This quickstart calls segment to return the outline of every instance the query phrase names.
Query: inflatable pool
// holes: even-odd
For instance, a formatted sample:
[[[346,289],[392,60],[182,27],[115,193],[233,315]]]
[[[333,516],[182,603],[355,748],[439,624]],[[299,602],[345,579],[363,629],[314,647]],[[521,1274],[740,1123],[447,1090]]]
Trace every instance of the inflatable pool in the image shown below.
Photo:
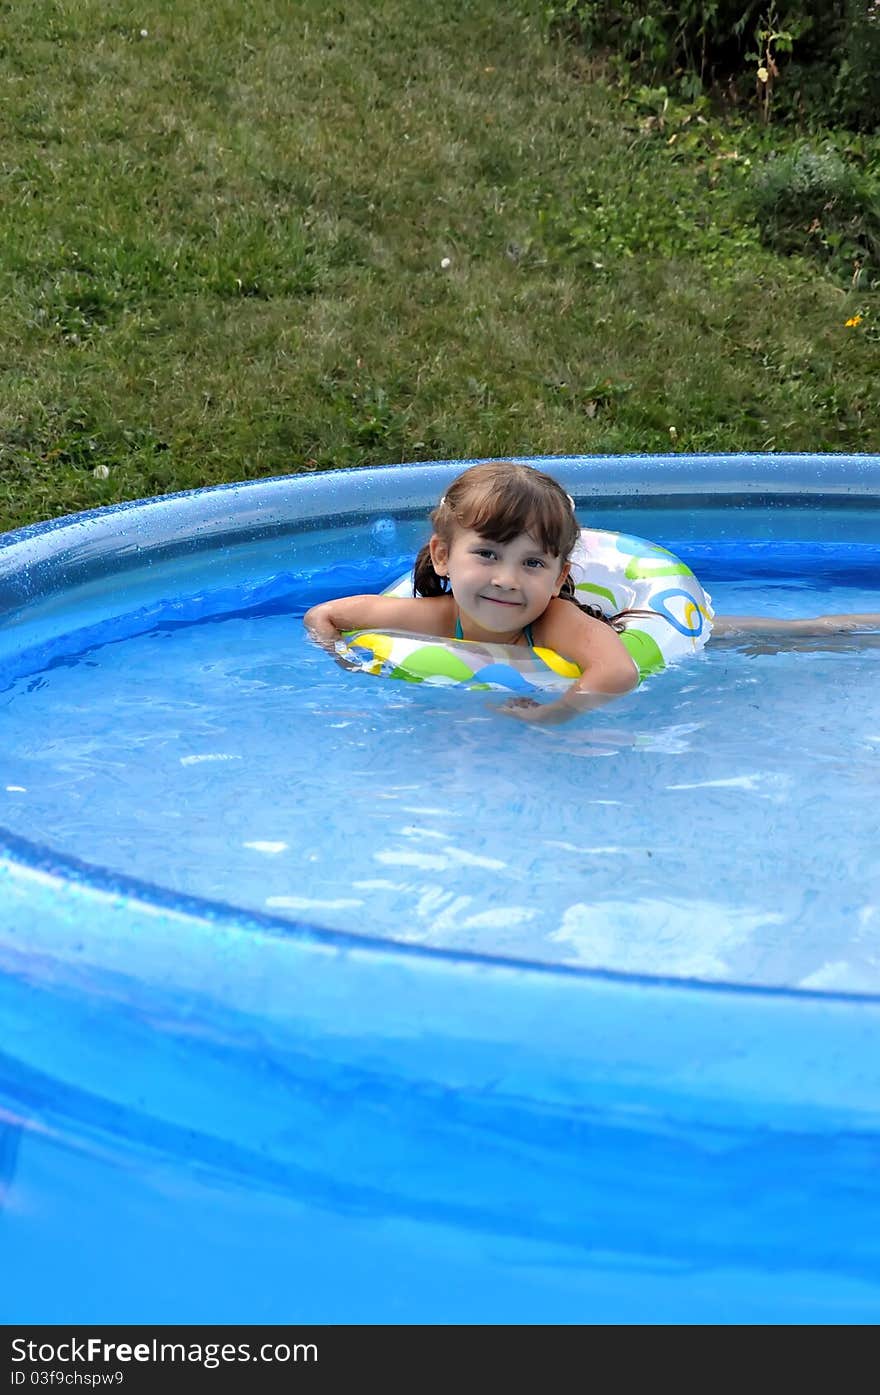
[[[550,732],[514,724],[494,712],[503,695],[373,681],[309,650],[298,617],[315,599],[387,586],[406,569],[430,508],[462,466],[460,461],[268,480],[150,500],[25,528],[0,540],[0,673],[5,723],[0,912],[0,1301],[6,1323],[312,1323],[877,1322],[880,1309],[880,887],[875,810],[880,731],[876,651],[843,640],[836,651],[709,646],[596,716]],[[688,563],[724,611],[879,610],[880,457],[775,456],[568,458],[534,461],[560,478],[586,524],[651,539]]]

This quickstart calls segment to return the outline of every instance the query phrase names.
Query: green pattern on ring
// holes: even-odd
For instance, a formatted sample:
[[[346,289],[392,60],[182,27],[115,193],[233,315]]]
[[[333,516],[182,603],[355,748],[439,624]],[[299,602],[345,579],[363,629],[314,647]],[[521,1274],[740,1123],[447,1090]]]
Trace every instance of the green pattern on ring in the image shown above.
[[[458,682],[466,682],[475,678],[474,670],[459,659],[455,653],[440,645],[425,645],[414,649],[394,670],[390,676],[416,682],[424,681],[426,678],[441,677]]]
[[[654,639],[643,631],[633,628],[628,628],[620,634],[620,639],[639,671],[640,681],[648,676],[662,671],[667,665],[661,650]]]
[[[693,572],[687,565],[679,562],[672,564],[658,566],[649,559],[639,558],[632,558],[625,568],[625,577],[630,580],[651,580],[662,577],[683,575],[692,576]]]
[[[601,585],[589,583],[581,581],[576,584],[575,589],[576,592],[585,592],[599,596],[609,601],[613,608],[617,609],[617,601],[613,591]]]

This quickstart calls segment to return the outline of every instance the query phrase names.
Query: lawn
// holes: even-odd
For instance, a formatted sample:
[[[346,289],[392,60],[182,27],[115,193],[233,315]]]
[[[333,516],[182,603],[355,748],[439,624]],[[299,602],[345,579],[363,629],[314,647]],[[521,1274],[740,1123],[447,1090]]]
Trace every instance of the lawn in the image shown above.
[[[339,0],[142,0],[19,0],[3,5],[0,169],[0,526],[10,527],[101,504],[228,480],[381,462],[494,455],[658,451],[880,451],[880,290],[847,262],[847,248],[784,254],[762,239],[752,187],[768,156],[796,148],[804,134],[609,86],[592,56],[547,38],[538,0]],[[880,137],[813,133],[818,149],[829,138],[862,180],[878,182]]]

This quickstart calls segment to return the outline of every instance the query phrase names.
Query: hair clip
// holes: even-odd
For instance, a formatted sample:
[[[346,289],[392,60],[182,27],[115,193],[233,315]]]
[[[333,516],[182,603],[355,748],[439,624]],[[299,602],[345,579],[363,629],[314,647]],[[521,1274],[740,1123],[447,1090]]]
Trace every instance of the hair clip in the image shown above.
[[[573,514],[576,509],[575,500],[571,495],[565,494],[571,507]]]

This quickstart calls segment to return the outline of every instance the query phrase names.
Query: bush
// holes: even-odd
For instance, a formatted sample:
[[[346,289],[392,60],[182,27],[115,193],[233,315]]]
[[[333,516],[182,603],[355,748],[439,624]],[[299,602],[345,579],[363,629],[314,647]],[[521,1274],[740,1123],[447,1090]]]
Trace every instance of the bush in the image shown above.
[[[551,30],[569,36],[590,49],[613,55],[619,64],[634,69],[640,81],[674,83],[681,94],[690,98],[706,88],[717,87],[736,98],[755,98],[767,118],[772,106],[779,116],[805,116],[820,120],[841,120],[853,127],[871,131],[880,127],[880,0],[719,0],[686,0],[678,6],[659,0],[548,0],[545,11]]]
[[[780,253],[816,253],[839,274],[857,284],[873,281],[880,272],[880,200],[876,183],[843,158],[830,144],[818,150],[804,143],[785,153],[771,155],[753,173],[749,194],[764,241]]]
[[[550,0],[546,11],[551,28],[575,38],[591,49],[611,51],[635,66],[648,82],[679,74],[703,83],[739,70],[760,11],[762,0],[686,0],[679,6],[668,5],[659,0],[619,0],[619,4],[603,0]]]
[[[846,27],[842,52],[836,74],[835,102],[839,118],[850,126],[867,130],[880,129],[880,0],[858,0],[848,6],[850,18]]]

